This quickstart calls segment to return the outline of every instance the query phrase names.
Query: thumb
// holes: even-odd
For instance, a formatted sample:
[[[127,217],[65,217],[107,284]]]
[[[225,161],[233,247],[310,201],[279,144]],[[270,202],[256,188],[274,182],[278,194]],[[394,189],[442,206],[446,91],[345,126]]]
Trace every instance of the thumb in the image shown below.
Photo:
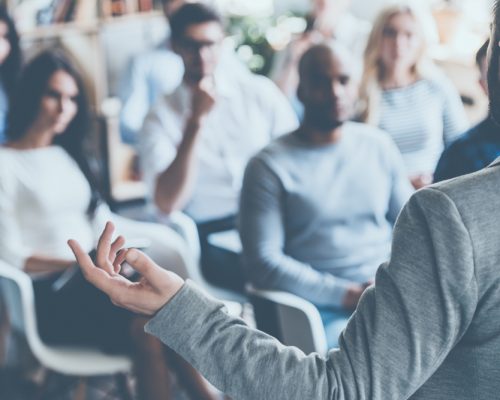
[[[163,269],[154,262],[151,258],[141,251],[137,249],[133,248],[127,251],[125,257],[125,261],[151,283],[158,281],[162,275]]]

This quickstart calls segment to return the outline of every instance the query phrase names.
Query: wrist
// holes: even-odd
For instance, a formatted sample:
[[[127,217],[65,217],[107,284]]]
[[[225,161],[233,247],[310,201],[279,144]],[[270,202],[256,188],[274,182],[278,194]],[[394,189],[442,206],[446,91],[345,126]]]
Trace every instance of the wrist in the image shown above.
[[[206,116],[206,114],[196,113],[192,113],[188,118],[186,123],[187,127],[190,127],[198,129],[200,128]]]
[[[201,128],[203,123],[203,119],[204,119],[202,115],[199,115],[195,114],[197,115],[192,115],[187,119],[185,127],[184,137],[190,140],[191,140],[197,137],[199,132],[201,131]]]

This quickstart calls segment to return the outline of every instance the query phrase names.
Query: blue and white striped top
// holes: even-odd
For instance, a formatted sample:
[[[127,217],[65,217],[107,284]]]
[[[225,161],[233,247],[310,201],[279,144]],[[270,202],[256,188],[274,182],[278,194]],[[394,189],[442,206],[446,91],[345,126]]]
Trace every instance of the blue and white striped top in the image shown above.
[[[432,174],[444,148],[460,136],[469,126],[462,103],[457,90],[446,76],[440,74],[436,79],[422,79],[406,87],[386,90],[382,92],[380,121],[379,127],[391,136],[402,154],[409,175]]]

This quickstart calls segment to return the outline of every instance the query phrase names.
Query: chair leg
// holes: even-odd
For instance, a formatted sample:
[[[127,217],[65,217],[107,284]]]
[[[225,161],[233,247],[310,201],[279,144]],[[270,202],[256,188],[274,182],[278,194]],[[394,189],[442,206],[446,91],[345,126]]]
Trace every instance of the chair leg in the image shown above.
[[[118,392],[122,400],[134,400],[134,396],[128,380],[127,374],[123,373],[119,373],[115,375],[115,376]]]
[[[87,381],[86,378],[80,378],[76,387],[75,390],[74,396],[74,400],[85,400],[86,398]]]

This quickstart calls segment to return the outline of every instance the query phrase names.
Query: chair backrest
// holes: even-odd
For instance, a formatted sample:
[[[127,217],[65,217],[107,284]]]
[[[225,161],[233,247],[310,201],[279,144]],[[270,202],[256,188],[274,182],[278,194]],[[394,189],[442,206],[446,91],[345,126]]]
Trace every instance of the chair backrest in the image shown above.
[[[250,296],[254,309],[257,326],[259,329],[275,337],[286,345],[298,347],[307,354],[314,352],[325,355],[328,349],[325,332],[319,312],[315,306],[310,302],[290,293],[278,291],[260,290],[248,285],[247,290]]]
[[[2,295],[11,324],[11,330],[26,341],[30,352],[42,365],[57,372],[75,376],[111,375],[130,371],[132,367],[132,360],[127,356],[105,354],[97,349],[75,346],[47,346],[42,342],[38,333],[33,285],[31,279],[26,273],[11,266],[0,260],[0,295]]]

